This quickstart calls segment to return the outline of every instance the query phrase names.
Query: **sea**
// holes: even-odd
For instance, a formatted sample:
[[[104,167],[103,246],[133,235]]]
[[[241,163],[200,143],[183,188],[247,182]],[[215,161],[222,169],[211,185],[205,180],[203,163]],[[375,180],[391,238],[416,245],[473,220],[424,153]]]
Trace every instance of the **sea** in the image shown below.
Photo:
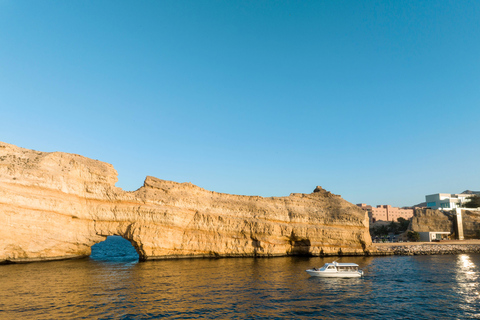
[[[412,256],[355,257],[306,257],[175,259],[139,262],[137,254],[129,242],[119,236],[113,236],[93,246],[91,256],[84,259],[4,265],[0,265],[0,319],[230,319],[480,319],[480,254],[473,254]],[[313,267],[318,267],[332,261],[357,263],[364,271],[364,277],[352,279],[310,277],[304,270]]]

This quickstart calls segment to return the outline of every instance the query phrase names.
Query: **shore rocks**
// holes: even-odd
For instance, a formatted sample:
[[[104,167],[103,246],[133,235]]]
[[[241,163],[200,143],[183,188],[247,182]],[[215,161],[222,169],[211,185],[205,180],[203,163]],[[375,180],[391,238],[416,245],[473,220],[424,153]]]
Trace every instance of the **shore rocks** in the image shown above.
[[[401,245],[383,246],[374,246],[376,247],[373,255],[437,255],[450,254],[473,253],[480,253],[480,244],[435,244],[424,243],[420,244]]]

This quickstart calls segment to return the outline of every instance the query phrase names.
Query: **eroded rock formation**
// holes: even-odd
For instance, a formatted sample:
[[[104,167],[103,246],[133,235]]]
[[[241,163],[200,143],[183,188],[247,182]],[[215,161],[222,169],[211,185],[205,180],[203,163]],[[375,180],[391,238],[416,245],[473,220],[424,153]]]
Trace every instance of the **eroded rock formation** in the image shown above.
[[[92,245],[104,240],[108,235],[120,235],[130,241],[137,250],[142,260],[177,257],[264,256],[303,254],[317,255],[362,254],[371,250],[371,242],[368,230],[368,219],[365,212],[337,196],[318,187],[310,194],[292,194],[287,197],[277,197],[239,196],[208,191],[189,183],[179,183],[147,177],[143,187],[133,192],[128,192],[116,187],[117,173],[112,165],[77,155],[58,152],[46,153],[21,148],[0,142],[0,262],[21,262],[70,258],[88,256]]]
[[[444,232],[449,232],[454,233],[453,216],[449,213],[438,210],[424,208],[420,209],[416,209],[412,218],[410,226],[410,230],[418,232],[427,232],[431,231]]]
[[[443,232],[450,232],[453,239],[459,239],[456,230],[456,211],[443,211],[424,208],[422,209],[416,209],[410,225],[410,230],[418,232],[438,231]],[[462,226],[464,239],[478,239],[480,236],[480,212],[470,209],[462,209]]]
[[[479,239],[480,237],[480,212],[478,211],[471,210],[465,209],[467,210],[462,210],[462,215],[463,227],[464,235],[465,239]]]

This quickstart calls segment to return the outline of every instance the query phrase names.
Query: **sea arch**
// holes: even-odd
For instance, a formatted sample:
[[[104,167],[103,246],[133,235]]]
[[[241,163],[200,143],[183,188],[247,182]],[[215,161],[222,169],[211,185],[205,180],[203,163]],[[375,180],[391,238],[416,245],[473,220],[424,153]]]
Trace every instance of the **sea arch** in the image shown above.
[[[284,256],[293,254],[326,255],[337,255],[340,248],[343,255],[364,255],[371,247],[367,214],[356,206],[317,186],[312,194],[293,194],[283,197],[266,197],[233,195],[209,191],[189,183],[178,183],[147,176],[142,187],[135,191],[129,192],[115,186],[118,174],[112,165],[78,155],[59,152],[41,152],[21,148],[0,142],[0,263],[52,260],[90,256],[91,246],[111,235],[119,235],[131,242],[138,253],[141,261],[145,260],[184,257]]]
[[[145,261],[147,257],[146,253],[143,249],[143,244],[138,234],[137,228],[135,228],[134,223],[124,223],[99,221],[95,221],[94,226],[95,239],[93,244],[91,246],[92,250],[96,245],[103,243],[109,239],[109,237],[120,237],[130,245],[135,251],[138,256],[138,261]],[[112,244],[111,248],[114,249],[114,244]]]
[[[121,236],[117,235],[110,235],[112,236],[107,236],[105,240],[95,244],[91,247],[91,251],[90,258],[94,260],[107,261],[139,261],[139,255],[136,249],[131,242]]]

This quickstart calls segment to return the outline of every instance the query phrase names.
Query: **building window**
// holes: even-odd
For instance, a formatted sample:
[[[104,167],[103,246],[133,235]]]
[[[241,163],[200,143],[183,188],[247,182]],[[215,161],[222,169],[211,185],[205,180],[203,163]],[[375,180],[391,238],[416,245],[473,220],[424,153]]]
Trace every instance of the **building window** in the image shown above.
[[[432,207],[436,206],[436,202],[428,202],[427,205],[427,207]]]

